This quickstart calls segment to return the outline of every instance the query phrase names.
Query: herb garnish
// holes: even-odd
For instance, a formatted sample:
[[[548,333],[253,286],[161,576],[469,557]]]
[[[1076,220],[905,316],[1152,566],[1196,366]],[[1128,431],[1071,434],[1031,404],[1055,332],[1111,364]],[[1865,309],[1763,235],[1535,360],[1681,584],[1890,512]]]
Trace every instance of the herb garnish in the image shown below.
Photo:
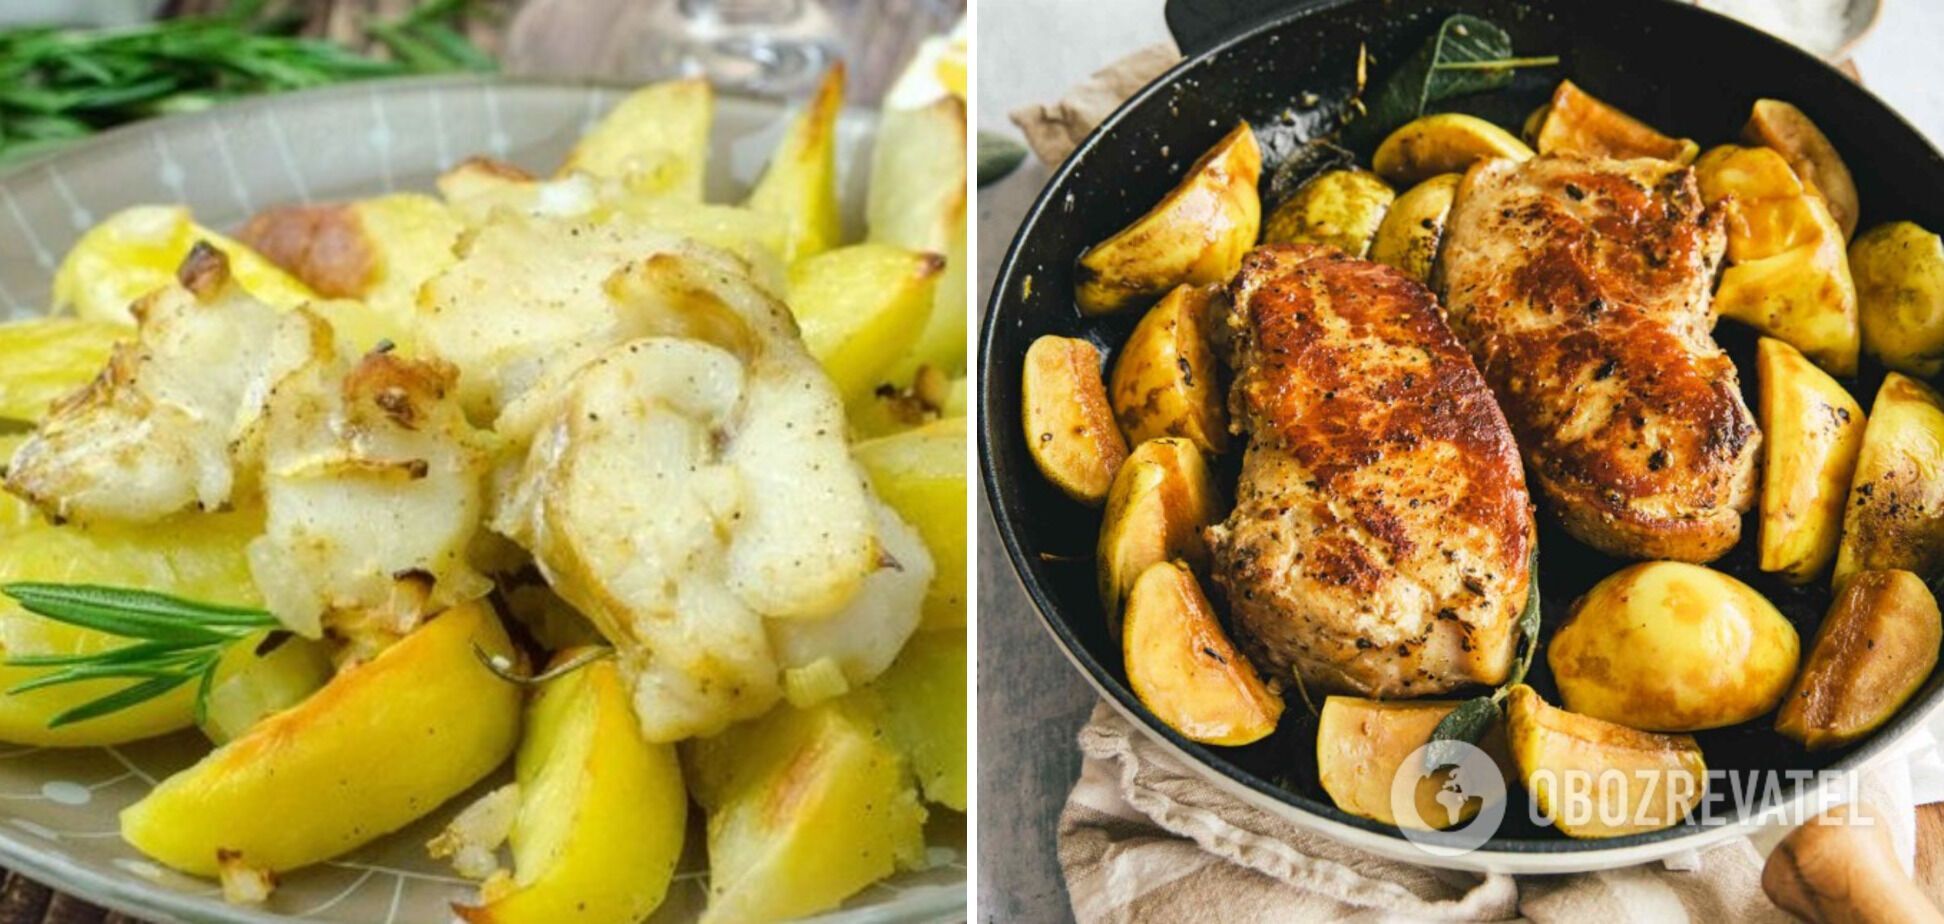
[[[1442,742],[1453,741],[1476,744],[1500,717],[1500,705],[1514,686],[1522,683],[1535,656],[1542,619],[1538,565],[1538,550],[1535,542],[1530,554],[1528,597],[1518,620],[1518,627],[1523,637],[1521,653],[1506,681],[1492,693],[1465,701],[1445,716],[1434,728],[1425,755],[1425,767],[1428,773],[1459,763],[1454,748],[1441,746]]]
[[[1449,98],[1502,88],[1511,82],[1515,69],[1557,65],[1558,56],[1514,57],[1510,34],[1492,22],[1472,15],[1458,14],[1447,17],[1431,40],[1382,82],[1362,117],[1348,124],[1343,138],[1351,148],[1368,149],[1398,127],[1425,114],[1430,105]]]

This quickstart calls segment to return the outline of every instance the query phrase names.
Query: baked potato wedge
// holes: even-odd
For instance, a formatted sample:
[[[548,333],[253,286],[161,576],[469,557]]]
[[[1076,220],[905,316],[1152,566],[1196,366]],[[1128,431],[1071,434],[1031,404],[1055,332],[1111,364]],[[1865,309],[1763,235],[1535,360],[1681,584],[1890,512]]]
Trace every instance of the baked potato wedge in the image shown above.
[[[1802,671],[1780,709],[1775,724],[1776,731],[1815,751],[1850,744],[1884,725],[1918,691],[1937,662],[1944,629],[1937,602],[1923,580],[1908,571],[1862,571],[1844,585],[1824,619]]]
[[[1114,418],[1101,378],[1099,351],[1088,341],[1047,335],[1039,338],[1027,349],[1022,382],[1023,421],[1030,451],[1043,476],[1075,500],[1094,507],[1105,500],[1115,472],[1127,457],[1128,449]]]
[[[693,78],[652,84],[630,93],[578,140],[558,172],[562,176],[579,171],[600,178],[618,180],[634,193],[697,202],[702,200],[713,110],[713,92],[705,79]]]
[[[1687,164],[1693,162],[1699,151],[1698,145],[1690,139],[1678,139],[1666,136],[1617,108],[1592,96],[1569,80],[1563,80],[1555,90],[1535,133],[1535,146],[1540,154],[1623,159],[1647,157]]]
[[[1249,124],[1240,123],[1192,164],[1180,182],[1153,208],[1117,233],[1087,249],[1080,257],[1075,271],[1077,304],[1084,315],[1102,315],[1148,303],[1183,284],[1225,283],[1238,268],[1245,253],[1256,245],[1261,222],[1261,206],[1257,186],[1261,169],[1261,152]]]
[[[61,317],[48,317],[0,323],[0,420],[33,423],[42,419],[55,401],[88,384],[102,370],[116,342],[135,338],[134,328],[121,322]]]
[[[1446,173],[1462,173],[1477,161],[1494,158],[1530,159],[1535,153],[1516,137],[1496,125],[1477,117],[1460,113],[1439,113],[1420,117],[1396,129],[1380,143],[1372,158],[1372,168],[1383,179],[1397,185],[1412,185]]]
[[[1309,179],[1270,213],[1262,229],[1262,243],[1314,243],[1334,246],[1356,257],[1365,257],[1396,194],[1389,185],[1373,173],[1359,169],[1330,170]]]
[[[932,309],[913,348],[890,369],[887,380],[901,387],[911,383],[920,367],[929,366],[950,377],[965,369],[968,199],[967,122],[964,102],[947,96],[919,109],[888,109],[881,118],[872,158],[866,201],[867,240],[942,256],[945,262],[936,287]]]
[[[1858,295],[1862,349],[1891,369],[1928,380],[1944,371],[1944,239],[1913,223],[1900,221],[1878,226],[1852,241],[1847,256]]]
[[[1858,228],[1860,212],[1859,196],[1851,173],[1834,147],[1816,125],[1796,106],[1776,99],[1758,99],[1741,134],[1745,143],[1774,149],[1784,156],[1796,173],[1824,200],[1848,241]]]
[[[1844,501],[1862,443],[1866,419],[1861,407],[1845,388],[1792,347],[1774,338],[1761,338],[1757,350],[1760,425],[1765,436],[1760,510],[1759,567],[1798,585],[1819,577],[1833,562],[1841,533]]]
[[[845,73],[841,62],[830,67],[804,109],[794,117],[787,132],[745,203],[751,210],[784,222],[787,235],[782,256],[789,265],[836,247],[842,236],[836,172],[836,121],[843,104]]]
[[[894,664],[872,684],[883,704],[883,723],[911,765],[927,801],[961,812],[966,810],[967,745],[966,704],[967,667],[966,634],[962,627],[937,631],[922,631],[912,637]]]
[[[1860,344],[1857,297],[1844,250],[1844,238],[1823,201],[1802,183],[1779,153],[1769,149],[1725,145],[1710,150],[1696,164],[1695,170],[1703,197],[1710,204],[1727,209],[1728,268],[1723,272],[1714,299],[1719,315],[1737,320],[1794,346],[1836,377],[1854,375]]]
[[[1681,821],[1705,794],[1706,768],[1701,748],[1691,736],[1648,733],[1548,705],[1531,687],[1521,684],[1513,688],[1508,700],[1508,737],[1520,777],[1539,809],[1562,833],[1575,838],[1615,837],[1667,828]]]
[[[495,614],[484,604],[466,604],[447,611],[366,663],[348,668],[305,702],[268,718],[192,766],[172,776],[120,814],[122,837],[149,857],[183,872],[209,877],[219,875],[219,855],[227,855],[253,870],[285,871],[329,859],[382,836],[431,811],[499,766],[514,751],[520,718],[520,689],[486,669],[474,649],[509,659],[516,655]],[[385,773],[347,772],[347,768],[385,767]],[[397,760],[396,754],[420,750],[419,759]]]
[[[1109,386],[1111,402],[1122,432],[1131,444],[1166,436],[1185,437],[1210,455],[1220,455],[1229,446],[1226,395],[1221,382],[1223,371],[1214,353],[1210,336],[1225,298],[1220,286],[1182,286],[1172,291],[1144,315],[1116,356]]]
[[[1908,570],[1929,581],[1944,573],[1944,400],[1932,388],[1894,371],[1887,375],[1873,402],[1848,495],[1843,530],[1832,581],[1838,590],[1855,573],[1876,570]]]
[[[884,379],[886,373],[914,347],[933,309],[938,281],[946,262],[941,256],[870,243],[834,249],[799,261],[791,267],[788,303],[800,329],[804,343],[820,363],[847,403],[866,399]]]
[[[186,207],[145,205],[119,211],[84,233],[58,265],[51,285],[55,308],[69,307],[82,319],[131,324],[135,321],[130,309],[135,300],[170,284],[195,243],[207,242],[227,258],[231,274],[248,294],[279,309],[289,310],[318,297],[309,287],[241,243],[196,224]]]
[[[1167,725],[1191,740],[1213,745],[1238,746],[1259,740],[1273,732],[1283,711],[1283,700],[1261,680],[1255,669],[1227,637],[1191,569],[1184,562],[1156,562],[1139,576],[1127,598],[1122,640],[1128,683],[1145,706]]]
[[[1636,564],[1606,577],[1576,601],[1547,647],[1547,657],[1566,709],[1585,716],[1648,731],[1685,732],[1735,725],[1767,713],[1782,698],[1795,674],[1801,645],[1793,625],[1761,594],[1732,577],[1704,567],[1681,562],[1661,561]]]
[[[1369,250],[1368,259],[1397,268],[1421,283],[1428,283],[1442,243],[1445,225],[1463,174],[1447,173],[1432,177],[1413,186],[1394,201],[1381,222]]]
[[[710,899],[702,920],[710,922],[780,921],[825,911],[874,882],[924,861],[923,826],[926,815],[904,761],[886,736],[873,697],[866,691],[803,710],[786,706],[713,737],[686,742],[682,747],[685,775],[695,800],[706,811]]]
[[[512,876],[488,879],[477,905],[455,905],[454,912],[470,924],[549,924],[574,920],[591,924],[631,924],[644,920],[663,901],[682,853],[688,818],[688,803],[675,747],[643,740],[622,676],[613,661],[602,659],[547,682],[527,706],[524,733],[515,761],[520,804],[509,837],[513,861]],[[556,665],[581,653],[570,650],[556,656]]]
[[[1437,799],[1454,771],[1448,767],[1418,780],[1415,795],[1415,817],[1397,818],[1392,799],[1393,781],[1407,760],[1428,742],[1437,724],[1461,703],[1454,701],[1381,701],[1341,695],[1327,696],[1319,715],[1316,749],[1320,785],[1340,810],[1383,823],[1425,829],[1456,826],[1471,819],[1482,806],[1466,799],[1455,819]],[[1494,757],[1509,780],[1511,763],[1503,722],[1494,722],[1478,746]]]
[[[865,471],[878,497],[888,504],[919,531],[935,565],[935,574],[924,601],[920,631],[958,628],[967,625],[967,490],[966,473],[967,434],[965,417],[947,418],[907,431],[854,444],[851,452]]]
[[[1185,438],[1165,437],[1140,442],[1115,475],[1108,496],[1096,556],[1099,589],[1111,633],[1119,635],[1121,610],[1138,579],[1155,563],[1182,560],[1199,574],[1206,574],[1209,553],[1201,531],[1221,516],[1219,496],[1201,452]]]

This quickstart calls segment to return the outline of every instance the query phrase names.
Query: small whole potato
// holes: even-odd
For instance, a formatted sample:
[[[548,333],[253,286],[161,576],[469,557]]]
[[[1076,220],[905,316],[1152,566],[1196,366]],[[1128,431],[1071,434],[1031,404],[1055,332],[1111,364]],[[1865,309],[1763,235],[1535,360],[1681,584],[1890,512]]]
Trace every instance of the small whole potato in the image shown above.
[[[1707,568],[1686,563],[1665,561],[1636,564],[1605,578],[1578,601],[1548,647],[1548,660],[1567,710],[1650,732],[1686,732],[1738,724],[1766,713],[1782,698],[1796,672],[1800,643],[1794,627],[1766,598],[1738,580]]]
[[[1928,379],[1944,371],[1944,238],[1913,223],[1900,221],[1877,226],[1856,239],[1849,247],[1848,260],[1860,303],[1862,348],[1893,370]]]

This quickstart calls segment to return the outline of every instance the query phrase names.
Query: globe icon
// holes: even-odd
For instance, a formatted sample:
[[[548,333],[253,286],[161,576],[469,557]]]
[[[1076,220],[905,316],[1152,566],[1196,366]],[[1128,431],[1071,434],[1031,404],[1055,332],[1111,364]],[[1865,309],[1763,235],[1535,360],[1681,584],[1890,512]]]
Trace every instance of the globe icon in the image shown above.
[[[1461,855],[1482,846],[1496,833],[1506,811],[1507,784],[1497,764],[1486,752],[1463,741],[1437,741],[1435,766],[1427,766],[1426,756],[1433,745],[1420,746],[1399,766],[1391,785],[1392,814],[1406,839],[1427,852],[1441,856]],[[1422,785],[1435,780],[1434,807],[1419,802]]]

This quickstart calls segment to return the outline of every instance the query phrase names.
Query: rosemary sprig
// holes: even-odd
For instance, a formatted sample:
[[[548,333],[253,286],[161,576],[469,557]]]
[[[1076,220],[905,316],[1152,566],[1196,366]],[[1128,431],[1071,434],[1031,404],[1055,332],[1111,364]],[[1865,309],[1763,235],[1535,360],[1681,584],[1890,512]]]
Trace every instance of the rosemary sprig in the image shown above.
[[[217,669],[230,645],[281,626],[274,616],[262,610],[195,602],[149,591],[88,585],[14,583],[0,586],[0,593],[17,601],[28,612],[69,625],[135,640],[124,646],[82,654],[9,656],[5,666],[51,669],[47,672],[6,689],[9,695],[77,682],[124,679],[134,683],[53,716],[50,729],[106,715],[155,699],[193,681],[197,683],[195,706],[197,721],[205,719],[208,695]]]

